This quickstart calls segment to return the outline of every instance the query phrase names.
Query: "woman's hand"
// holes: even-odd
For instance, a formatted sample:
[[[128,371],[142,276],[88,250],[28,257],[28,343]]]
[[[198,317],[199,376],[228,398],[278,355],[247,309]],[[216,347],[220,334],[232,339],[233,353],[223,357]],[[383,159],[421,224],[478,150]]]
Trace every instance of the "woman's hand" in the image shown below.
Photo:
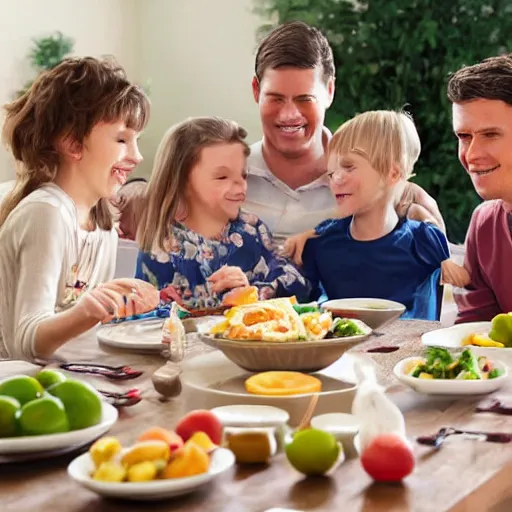
[[[117,316],[120,311],[125,308],[125,301],[123,293],[120,293],[119,286],[115,284],[107,283],[99,285],[95,288],[84,293],[75,306],[75,308],[80,310],[86,318],[90,318],[100,322],[106,322]]]
[[[224,291],[239,287],[248,286],[249,282],[246,275],[239,267],[231,266],[224,266],[212,274],[208,279],[208,281],[211,285],[211,290],[215,293],[220,293]]]
[[[80,299],[76,306],[83,309],[83,313],[87,317],[95,319],[101,322],[106,322],[114,318],[122,318],[151,311],[158,305],[160,298],[160,294],[153,286],[146,282],[138,279],[130,278],[122,278],[113,280],[99,285],[95,288],[85,293]]]

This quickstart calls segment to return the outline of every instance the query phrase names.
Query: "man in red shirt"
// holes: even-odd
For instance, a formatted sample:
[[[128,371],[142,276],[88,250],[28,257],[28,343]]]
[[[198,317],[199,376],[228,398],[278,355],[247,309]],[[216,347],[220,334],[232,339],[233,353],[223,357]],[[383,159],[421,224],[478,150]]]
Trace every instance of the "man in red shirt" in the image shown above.
[[[448,97],[453,105],[453,128],[458,140],[458,153],[460,161],[470,177],[477,192],[485,201],[473,213],[466,240],[465,266],[471,275],[471,283],[466,289],[458,291],[454,296],[459,309],[457,323],[490,320],[499,313],[512,311],[512,288],[510,278],[510,263],[512,259],[512,64],[512,54],[487,59],[475,65],[462,68],[452,75],[448,84]]]

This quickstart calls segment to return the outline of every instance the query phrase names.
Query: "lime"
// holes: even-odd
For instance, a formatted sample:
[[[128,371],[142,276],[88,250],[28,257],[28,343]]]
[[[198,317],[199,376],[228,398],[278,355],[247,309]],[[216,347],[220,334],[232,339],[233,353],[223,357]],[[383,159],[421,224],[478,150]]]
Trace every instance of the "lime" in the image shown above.
[[[295,469],[304,474],[309,476],[316,475],[322,475],[331,469],[336,462],[340,454],[340,446],[334,436],[327,432],[316,429],[308,429],[299,431],[293,436],[293,441],[286,446],[286,455],[289,461]]]
[[[22,406],[28,402],[40,397],[44,390],[40,383],[35,378],[27,376],[21,375],[8,378],[0,382],[0,395],[4,395],[12,397],[19,401]]]
[[[68,379],[68,380],[56,384],[50,387],[47,391],[61,400],[64,405],[69,422],[70,430],[76,430],[86,428],[98,424],[102,416],[102,407],[101,400],[95,390],[83,382]]]
[[[57,370],[49,369],[44,369],[38,373],[35,377],[42,386],[46,389],[55,384],[66,380],[66,376],[61,372]]]
[[[26,403],[21,409],[19,420],[20,430],[23,435],[44,435],[69,431],[68,421],[64,407],[61,401],[54,397],[48,395]]]
[[[16,416],[21,407],[19,401],[9,396],[0,396],[0,437],[10,437],[17,434],[17,421]]]

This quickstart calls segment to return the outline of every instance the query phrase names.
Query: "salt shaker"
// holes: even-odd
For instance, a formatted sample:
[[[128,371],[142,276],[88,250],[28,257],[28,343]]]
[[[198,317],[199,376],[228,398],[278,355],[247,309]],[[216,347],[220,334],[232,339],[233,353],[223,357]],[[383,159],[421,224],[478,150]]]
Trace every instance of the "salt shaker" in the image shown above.
[[[169,349],[168,351],[170,360],[175,363],[179,363],[184,359],[186,343],[186,334],[185,329],[178,314],[178,308],[175,301],[171,306],[169,317],[165,319],[162,331],[162,342],[164,345],[168,345]]]

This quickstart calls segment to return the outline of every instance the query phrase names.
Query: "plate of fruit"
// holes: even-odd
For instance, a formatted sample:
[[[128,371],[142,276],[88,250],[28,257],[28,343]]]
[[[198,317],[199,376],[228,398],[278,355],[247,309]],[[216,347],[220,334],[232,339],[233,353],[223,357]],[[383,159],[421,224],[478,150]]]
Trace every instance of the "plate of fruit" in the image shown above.
[[[394,369],[394,374],[400,381],[418,392],[429,394],[460,395],[474,395],[494,392],[502,386],[508,377],[508,368],[499,361],[490,359],[485,356],[477,356],[471,348],[465,348],[459,353],[453,353],[444,348],[438,347],[427,347],[424,357],[409,357],[399,362]]]
[[[223,429],[219,419],[211,411],[200,410],[189,413],[178,422],[174,431],[158,427],[153,427],[141,433],[131,445],[123,446],[117,438],[108,436],[100,438],[90,447],[89,451],[73,460],[68,467],[68,473],[71,478],[84,487],[102,496],[136,500],[160,500],[190,493],[209,482],[222,473],[230,469],[235,464],[235,456],[230,450],[221,447]]]
[[[0,380],[0,455],[17,454],[33,454],[77,446],[82,446],[94,440],[108,431],[116,421],[118,416],[117,409],[103,400],[97,391],[87,383],[67,377],[59,371],[47,369],[41,371],[34,376],[16,375]]]

